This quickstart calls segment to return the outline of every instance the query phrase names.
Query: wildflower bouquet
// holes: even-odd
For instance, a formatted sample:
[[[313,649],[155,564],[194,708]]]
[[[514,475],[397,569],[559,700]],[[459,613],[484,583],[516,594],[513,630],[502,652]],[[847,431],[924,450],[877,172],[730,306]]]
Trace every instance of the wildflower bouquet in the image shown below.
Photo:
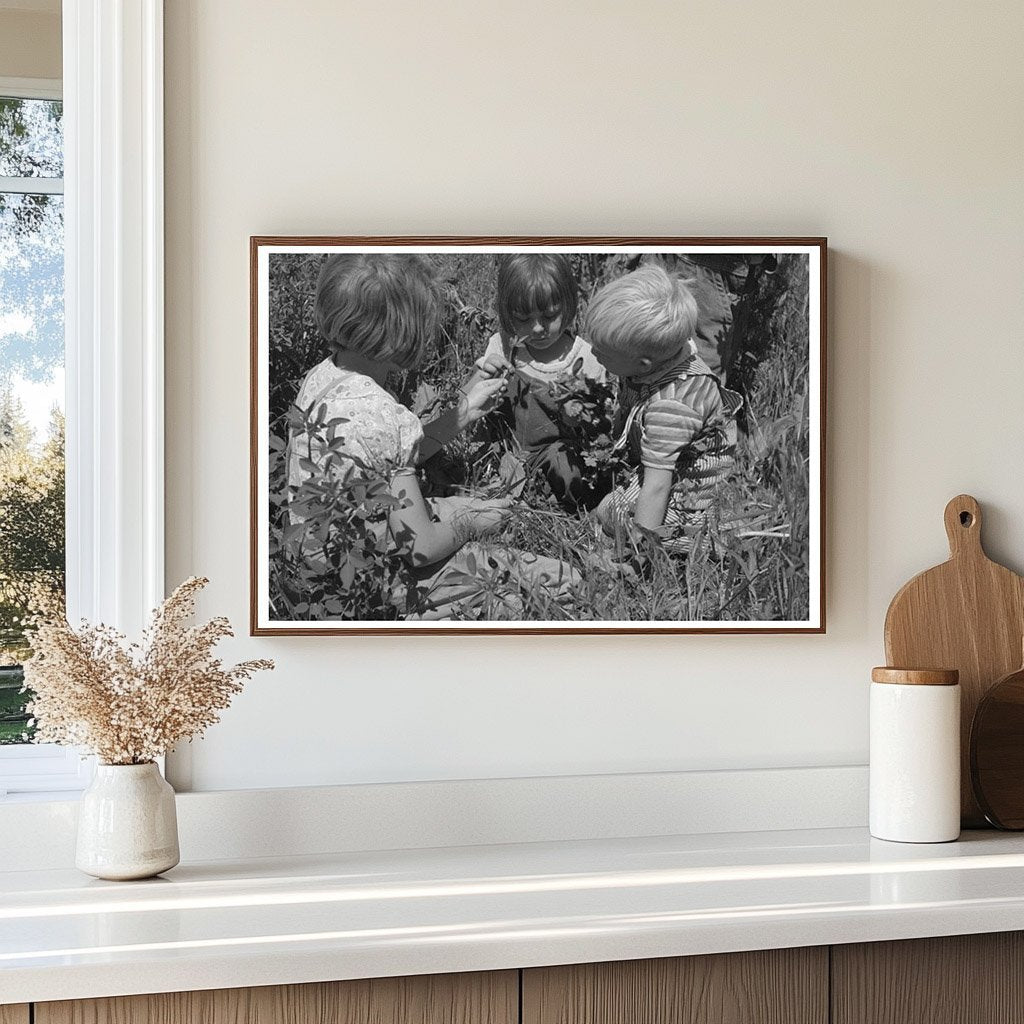
[[[27,708],[36,720],[35,740],[85,748],[107,765],[146,764],[184,739],[194,737],[219,720],[219,715],[253,672],[274,668],[272,660],[249,660],[226,669],[212,650],[221,639],[234,635],[226,618],[217,617],[198,627],[185,625],[194,613],[196,596],[209,581],[194,576],[181,584],[155,611],[140,643],[128,645],[124,634],[104,625],[94,626],[84,621],[76,631],[63,617],[37,618],[32,639],[33,655],[25,664],[25,689],[34,694]]]

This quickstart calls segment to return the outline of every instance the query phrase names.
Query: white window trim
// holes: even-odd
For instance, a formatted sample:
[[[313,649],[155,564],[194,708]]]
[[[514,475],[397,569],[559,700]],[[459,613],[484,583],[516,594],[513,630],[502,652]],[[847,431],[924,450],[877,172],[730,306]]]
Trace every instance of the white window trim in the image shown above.
[[[63,84],[65,139],[65,252],[67,592],[68,618],[107,622],[130,635],[139,635],[149,611],[164,597],[163,195],[163,0],[63,0]],[[83,787],[92,773],[74,751],[40,747],[31,753],[21,746],[9,748],[0,760],[0,792],[53,792]],[[4,79],[7,88],[49,87],[51,93],[37,98],[60,98],[61,83]]]
[[[75,750],[50,744],[0,745],[0,799],[10,793],[34,793],[45,794],[78,791],[84,789],[92,778],[94,763],[92,758],[84,758]]]
[[[162,0],[63,0],[65,153],[67,398],[68,617],[104,621],[133,636],[140,632],[148,613],[163,596],[163,125]]]
[[[63,178],[43,177],[10,177],[0,176],[0,192],[35,195],[44,194],[62,194],[64,190]],[[0,88],[0,96],[7,96]]]
[[[63,85],[61,80],[57,79],[0,76],[0,96],[28,99],[36,99],[59,100],[63,99]]]

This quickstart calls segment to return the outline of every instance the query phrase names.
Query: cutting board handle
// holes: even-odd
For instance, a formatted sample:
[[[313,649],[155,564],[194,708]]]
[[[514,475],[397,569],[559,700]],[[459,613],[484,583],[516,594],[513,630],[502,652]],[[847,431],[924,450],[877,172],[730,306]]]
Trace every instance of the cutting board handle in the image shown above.
[[[955,496],[947,505],[944,514],[945,526],[950,548],[951,558],[963,555],[984,557],[981,539],[981,510],[976,498],[966,494]]]

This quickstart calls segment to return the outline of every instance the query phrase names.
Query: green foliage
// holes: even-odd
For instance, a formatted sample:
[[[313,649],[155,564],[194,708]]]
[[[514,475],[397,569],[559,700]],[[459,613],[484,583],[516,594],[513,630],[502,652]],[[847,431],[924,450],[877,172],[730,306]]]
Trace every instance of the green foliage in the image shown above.
[[[17,178],[46,177],[61,177],[63,173],[62,142],[62,102],[0,97],[0,176]],[[0,192],[0,222],[6,220],[8,229],[21,236],[39,233],[45,222],[48,208],[62,198],[45,194],[21,195]]]
[[[8,177],[59,177],[63,174],[62,137],[63,127],[62,123],[63,107],[61,101],[0,97],[0,175]]]
[[[19,402],[8,392],[0,397],[0,742],[23,742],[28,717],[22,710],[29,695],[20,692],[20,669],[9,670],[2,667],[25,660],[31,652],[25,630],[25,617],[43,604],[62,606],[65,582],[65,539],[64,420],[59,414],[54,414],[50,435],[40,451],[35,448]]]
[[[20,666],[0,666],[0,744],[22,743],[31,738],[33,730],[29,723],[29,717],[25,709],[27,696],[23,691],[23,672]]]
[[[15,421],[13,429],[0,406],[0,434],[5,434],[12,439],[0,455],[0,536],[4,537],[0,555],[0,573],[14,577],[42,573],[55,577],[63,574],[65,557],[64,528],[65,499],[64,456],[64,420],[59,414],[55,416],[50,436],[40,453],[25,443],[25,436]]]

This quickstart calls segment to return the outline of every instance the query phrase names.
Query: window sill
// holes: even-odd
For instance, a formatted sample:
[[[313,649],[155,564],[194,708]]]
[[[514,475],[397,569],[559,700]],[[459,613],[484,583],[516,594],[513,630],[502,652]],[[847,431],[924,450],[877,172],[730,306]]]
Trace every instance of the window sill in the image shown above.
[[[380,850],[468,846],[661,835],[851,827],[867,823],[867,767],[849,766],[464,780],[182,793],[176,798],[182,854],[189,861],[238,860]],[[64,801],[54,791],[0,799],[0,871],[73,867],[78,795]],[[67,789],[58,782],[50,790]]]

